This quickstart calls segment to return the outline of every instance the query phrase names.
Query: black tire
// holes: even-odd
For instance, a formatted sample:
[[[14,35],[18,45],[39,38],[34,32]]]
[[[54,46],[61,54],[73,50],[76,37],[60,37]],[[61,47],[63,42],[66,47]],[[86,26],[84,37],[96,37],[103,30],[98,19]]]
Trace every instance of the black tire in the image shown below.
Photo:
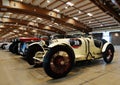
[[[38,45],[32,45],[34,46],[30,46],[27,50],[26,55],[25,53],[25,58],[30,65],[35,65],[35,63],[33,57],[35,56],[36,52],[41,51],[41,47]]]
[[[15,44],[12,43],[9,47],[9,51],[12,52],[13,52],[13,48]]]
[[[109,44],[111,45],[107,45],[109,46],[107,47],[105,52],[103,53],[103,57],[104,61],[108,64],[112,62],[114,55],[114,49],[113,45]]]
[[[12,51],[12,53],[17,54],[19,54],[18,49],[18,43],[17,43],[13,46]]]
[[[49,49],[44,58],[43,65],[44,69],[48,76],[49,76],[56,79],[59,78],[66,76],[71,70],[74,64],[75,57],[74,54],[73,50],[69,47],[67,46],[56,46],[54,47]],[[64,56],[57,53],[62,52],[67,54],[63,54],[66,55],[68,56]]]

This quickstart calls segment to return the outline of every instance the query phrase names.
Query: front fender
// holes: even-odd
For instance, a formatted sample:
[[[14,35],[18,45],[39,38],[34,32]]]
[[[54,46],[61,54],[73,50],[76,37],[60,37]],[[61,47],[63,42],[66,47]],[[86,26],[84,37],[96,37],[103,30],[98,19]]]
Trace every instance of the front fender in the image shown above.
[[[58,45],[64,45],[64,43],[58,42],[51,44],[47,47],[51,48],[54,47]]]
[[[109,45],[113,45],[109,42],[108,42],[104,44],[102,50],[102,52],[105,52],[108,46]]]

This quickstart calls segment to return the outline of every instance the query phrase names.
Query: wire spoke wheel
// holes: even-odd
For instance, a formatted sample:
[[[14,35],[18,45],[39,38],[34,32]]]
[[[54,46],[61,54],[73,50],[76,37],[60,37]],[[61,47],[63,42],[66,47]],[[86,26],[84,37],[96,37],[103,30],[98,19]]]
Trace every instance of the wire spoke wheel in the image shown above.
[[[66,76],[71,70],[74,64],[74,61],[75,57],[72,49],[70,49],[70,48],[63,45],[64,46],[56,46],[50,49],[49,50],[46,54],[43,61],[43,65],[44,69],[48,76],[49,76],[56,79],[56,78],[60,78]]]
[[[70,66],[71,62],[70,64],[70,59],[69,55],[65,52],[64,51],[60,51],[56,53],[55,53],[52,58],[50,62],[50,66],[53,72],[58,73],[56,74],[61,74],[65,72],[71,65]],[[62,55],[61,56],[61,54],[62,54]]]
[[[109,49],[107,55],[107,60],[110,61],[112,57],[113,53],[112,53],[111,49]]]
[[[107,63],[111,63],[112,59],[113,61],[114,53],[114,49],[112,45],[109,45],[106,50],[103,54],[104,61]]]

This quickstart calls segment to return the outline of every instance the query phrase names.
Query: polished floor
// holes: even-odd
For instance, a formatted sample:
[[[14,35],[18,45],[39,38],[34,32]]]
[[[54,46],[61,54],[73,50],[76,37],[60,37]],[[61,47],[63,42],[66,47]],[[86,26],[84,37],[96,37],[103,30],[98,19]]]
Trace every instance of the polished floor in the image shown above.
[[[116,51],[115,54],[113,62],[110,64],[106,65],[102,59],[93,61],[91,62],[87,62],[77,63],[74,68],[66,77],[59,79],[53,79],[47,76],[44,72],[43,68],[41,67],[37,68],[33,68],[33,67],[27,64],[27,63],[21,56],[13,54],[5,50],[1,50],[0,48],[0,85],[120,85],[120,46],[115,46]]]

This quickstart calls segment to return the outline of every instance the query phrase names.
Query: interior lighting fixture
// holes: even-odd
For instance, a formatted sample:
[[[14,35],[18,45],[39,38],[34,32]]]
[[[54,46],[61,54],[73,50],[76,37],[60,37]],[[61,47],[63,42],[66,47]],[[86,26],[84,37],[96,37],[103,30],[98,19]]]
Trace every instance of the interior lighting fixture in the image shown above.
[[[48,25],[51,27],[52,27],[52,25]]]
[[[9,12],[8,14],[10,15],[14,13]]]
[[[25,16],[25,18],[29,18],[29,16]]]
[[[74,6],[74,4],[70,2],[65,3],[69,6]]]
[[[58,12],[59,12],[61,11],[57,9],[53,9],[53,11]]]
[[[114,36],[118,37],[120,35],[117,33],[115,33]]]
[[[36,19],[41,21],[43,19],[38,17],[38,18]]]
[[[20,36],[22,36],[22,34],[17,34]]]
[[[103,24],[99,25],[102,26],[103,26]]]
[[[28,32],[24,32],[24,34],[28,34]]]
[[[81,14],[82,13],[79,9],[78,13]]]
[[[32,20],[32,22],[38,22],[36,20]]]
[[[53,23],[58,26],[60,24],[57,23]]]
[[[76,20],[78,20],[78,17],[72,17]]]
[[[88,23],[92,23],[90,20]]]
[[[47,3],[50,3],[50,0],[47,0]]]
[[[89,13],[86,14],[89,16],[93,16],[93,14]]]
[[[68,6],[66,6],[65,9],[68,9]]]
[[[12,32],[19,33],[19,31],[17,30],[12,30],[14,31]]]
[[[5,25],[0,25],[0,28],[3,28],[4,26]]]
[[[8,15],[4,15],[5,18],[9,18],[11,16]]]
[[[34,31],[34,33],[38,31],[36,30],[32,30],[33,33]]]

